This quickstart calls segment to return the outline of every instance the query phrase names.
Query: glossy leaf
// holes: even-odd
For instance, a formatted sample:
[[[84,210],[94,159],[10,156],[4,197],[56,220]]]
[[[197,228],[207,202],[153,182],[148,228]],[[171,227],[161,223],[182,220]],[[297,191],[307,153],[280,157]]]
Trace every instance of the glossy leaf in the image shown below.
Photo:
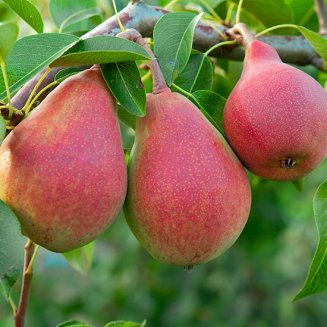
[[[61,70],[56,74],[54,80],[60,82],[67,78],[80,72],[84,70],[80,67],[70,67]]]
[[[181,87],[183,89],[189,92],[193,92],[199,90],[210,90],[212,86],[213,78],[213,67],[211,62],[208,57],[201,53],[197,53],[191,55],[186,67],[181,73],[174,83]]]
[[[115,63],[103,65],[101,67],[104,78],[106,82],[112,93],[119,103],[130,113],[136,116],[144,116],[145,112],[146,96],[145,91],[139,72],[137,65],[133,62],[126,62],[124,63]]]
[[[41,15],[35,6],[30,2],[26,0],[2,0],[12,9],[28,24],[33,28],[36,32],[41,33],[43,32],[43,21]]]
[[[313,206],[315,219],[318,232],[318,244],[312,261],[310,267],[308,275],[303,287],[299,293],[295,296],[294,300],[298,300],[305,297],[325,291],[327,288],[327,180],[318,187],[313,200]]]
[[[304,27],[300,26],[298,26],[299,31],[303,34],[303,35],[310,43],[315,50],[323,59],[326,64],[327,62],[327,39],[317,33],[314,32]]]
[[[170,86],[183,70],[186,66],[190,56],[192,48],[193,37],[195,28],[202,14],[196,16],[190,13],[169,13],[160,18],[154,28],[153,34],[154,44],[154,51],[155,55],[158,59],[163,74],[168,85]]]
[[[214,126],[218,129],[220,133],[224,134],[223,127],[223,112],[226,101],[226,99],[220,95],[214,92],[206,90],[201,90],[193,93],[193,95],[201,106],[212,119],[215,123]]]
[[[84,20],[94,16],[101,15],[102,11],[98,8],[88,8],[90,9],[85,9],[77,12],[73,14],[64,20],[61,24],[59,30],[60,32],[64,32],[72,25],[78,22],[80,22]]]
[[[120,105],[118,105],[118,114],[119,120],[120,120],[124,123],[129,127],[135,130],[136,119],[135,115],[130,114],[125,108]]]
[[[86,274],[89,270],[91,266],[93,258],[94,246],[95,242],[92,242],[80,248],[76,249],[75,250],[63,253],[64,258],[65,258],[72,267],[82,274]]]
[[[17,41],[7,59],[6,66],[9,80],[10,90],[12,94],[14,93],[30,79],[46,67],[54,60],[62,55],[69,48],[76,43],[79,39],[72,35],[56,33],[48,33],[46,34],[41,34],[28,36]],[[0,76],[0,99],[5,99],[6,97],[5,87],[2,76]]]
[[[81,1],[71,0],[50,0],[49,5],[49,9],[51,16],[57,27],[60,27],[64,21],[71,17],[75,14],[84,10],[97,7],[97,3],[96,0],[85,0]]]
[[[108,63],[128,61],[131,61],[150,58],[144,48],[134,42],[121,38],[110,36],[98,36],[78,42],[75,46],[70,49],[61,57],[54,61],[51,65],[52,67],[61,66],[67,66],[86,65]]]
[[[22,236],[21,232],[21,228],[17,218],[13,212],[4,202],[0,200],[0,291],[6,299],[8,299],[12,286],[14,285],[22,270],[23,266],[23,261],[24,245],[26,241],[25,237]]]
[[[7,23],[3,24],[0,24],[0,41],[1,39],[0,48],[0,62],[5,61],[8,55],[12,49],[16,41],[18,34],[18,28],[16,24],[12,23]]]

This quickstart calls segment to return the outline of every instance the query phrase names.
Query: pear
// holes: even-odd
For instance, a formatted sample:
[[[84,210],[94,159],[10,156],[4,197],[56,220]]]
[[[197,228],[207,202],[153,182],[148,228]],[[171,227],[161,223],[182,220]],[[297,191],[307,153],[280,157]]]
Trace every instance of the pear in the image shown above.
[[[317,81],[305,73],[289,65],[282,63],[274,48],[255,39],[247,45],[243,71],[240,79],[230,95],[225,106],[223,121],[227,139],[238,156],[247,168],[255,174],[263,178],[274,180],[291,180],[298,179],[306,175],[315,168],[325,158],[327,147],[327,94]]]
[[[61,84],[22,122],[11,132],[0,147],[0,198],[12,208],[20,220],[23,233],[36,243],[52,251],[65,252],[81,246],[93,240],[112,223],[122,207],[125,198],[127,186],[127,173],[122,146],[120,130],[116,113],[116,103],[102,78],[100,68],[92,68],[67,79]]]
[[[129,187],[124,211],[128,224],[138,240],[153,257],[162,262],[189,267],[209,261],[229,248],[239,236],[248,218],[251,198],[249,182],[243,167],[223,138],[207,120],[194,104],[180,94],[171,92],[167,87],[154,94],[147,94],[146,116],[137,119],[135,141],[132,150],[129,165]]]

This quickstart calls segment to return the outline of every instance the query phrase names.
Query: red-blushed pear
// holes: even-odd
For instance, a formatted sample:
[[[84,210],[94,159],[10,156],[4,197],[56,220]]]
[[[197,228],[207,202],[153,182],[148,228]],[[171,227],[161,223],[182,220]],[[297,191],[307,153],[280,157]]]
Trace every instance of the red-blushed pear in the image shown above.
[[[116,103],[105,84],[99,68],[92,68],[67,79],[60,85],[21,123],[6,138],[0,148],[0,198],[8,204],[16,213],[21,223],[23,233],[39,245],[56,252],[65,252],[81,246],[93,240],[112,223],[119,212],[125,199],[127,184],[127,170],[125,164],[119,125],[116,114]]]
[[[316,167],[325,158],[327,147],[327,94],[317,81],[305,73],[289,65],[282,63],[274,48],[255,39],[246,45],[246,53],[243,71],[240,79],[228,99],[224,111],[224,128],[228,141],[245,166],[255,174],[263,178],[275,180],[291,180],[300,178],[306,175]]]
[[[137,238],[153,257],[160,261],[176,265],[191,266],[207,262],[222,253],[233,244],[241,232],[248,218],[251,199],[250,186],[242,165],[222,137],[207,120],[195,105],[183,96],[166,89],[162,92],[147,95],[147,117],[137,119],[135,140],[129,165],[129,187],[125,209],[127,222]]]
[[[145,47],[152,57],[151,66],[153,81],[153,93],[147,95],[146,117],[136,119],[135,141],[133,146],[129,163],[129,187],[124,209],[127,222],[138,240],[152,256],[162,262],[189,267],[207,262],[222,253],[234,243],[243,229],[249,214],[251,199],[251,192],[248,179],[242,165],[218,131],[214,128],[194,104],[180,94],[172,92],[167,88],[158,64],[152,53],[138,32],[131,30],[119,35],[133,39]]]
[[[153,257],[160,261],[176,265],[191,266],[207,262],[222,253],[232,245],[241,233],[249,215],[251,196],[249,182],[242,165],[222,137],[207,120],[195,105],[183,96],[166,89],[162,92],[147,95],[147,117],[137,119],[135,140],[129,164],[129,185],[125,211],[127,222],[137,238]]]

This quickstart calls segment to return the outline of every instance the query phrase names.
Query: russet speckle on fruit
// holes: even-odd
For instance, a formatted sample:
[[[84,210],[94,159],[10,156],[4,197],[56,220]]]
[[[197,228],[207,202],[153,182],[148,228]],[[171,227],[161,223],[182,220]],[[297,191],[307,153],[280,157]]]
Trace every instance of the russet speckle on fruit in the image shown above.
[[[234,150],[246,167],[260,177],[275,180],[289,180],[301,178],[314,169],[325,158],[327,147],[327,94],[317,81],[305,73],[289,65],[282,63],[275,49],[265,43],[255,40],[247,45],[246,54],[242,76],[227,100],[224,112],[224,129],[228,140]]]
[[[147,95],[147,117],[137,119],[135,143],[133,147],[129,164],[129,186],[125,209],[126,220],[137,238],[153,257],[167,263],[189,267],[209,261],[230,247],[240,234],[248,218],[251,196],[249,183],[243,167],[222,137],[206,119],[195,105],[180,94],[171,92],[167,88],[163,93]]]
[[[92,68],[67,79],[59,86],[22,122],[6,138],[0,148],[0,198],[12,207],[20,220],[23,233],[36,243],[52,251],[65,252],[81,246],[91,241],[106,228],[110,225],[119,212],[124,201],[127,187],[127,174],[122,147],[120,131],[116,111],[116,102],[106,87],[99,68]]]

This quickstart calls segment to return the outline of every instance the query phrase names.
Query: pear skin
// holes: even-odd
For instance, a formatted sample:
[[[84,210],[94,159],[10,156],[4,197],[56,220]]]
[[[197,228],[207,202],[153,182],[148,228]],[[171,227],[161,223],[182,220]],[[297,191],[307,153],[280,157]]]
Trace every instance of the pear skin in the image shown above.
[[[207,262],[222,253],[233,244],[241,232],[247,220],[250,208],[251,194],[249,183],[243,167],[223,138],[207,120],[194,104],[183,96],[166,89],[162,93],[147,95],[147,117],[137,119],[135,140],[129,164],[129,186],[125,209],[125,216],[130,227],[139,241],[152,256],[160,261],[175,265],[192,266]]]
[[[227,100],[224,112],[224,128],[228,141],[245,166],[255,174],[263,178],[274,180],[292,180],[301,178],[313,170],[325,158],[327,147],[327,94],[317,81],[305,73],[289,65],[282,63],[275,49],[265,43],[255,40],[247,45],[243,71],[240,79]]]
[[[52,251],[65,252],[79,247],[93,240],[110,225],[118,214],[124,202],[127,186],[127,173],[122,146],[120,130],[116,112],[116,103],[106,86],[99,68],[93,68],[66,79],[22,122],[9,134],[0,147],[0,198],[12,208],[20,220],[23,233],[36,243]]]

